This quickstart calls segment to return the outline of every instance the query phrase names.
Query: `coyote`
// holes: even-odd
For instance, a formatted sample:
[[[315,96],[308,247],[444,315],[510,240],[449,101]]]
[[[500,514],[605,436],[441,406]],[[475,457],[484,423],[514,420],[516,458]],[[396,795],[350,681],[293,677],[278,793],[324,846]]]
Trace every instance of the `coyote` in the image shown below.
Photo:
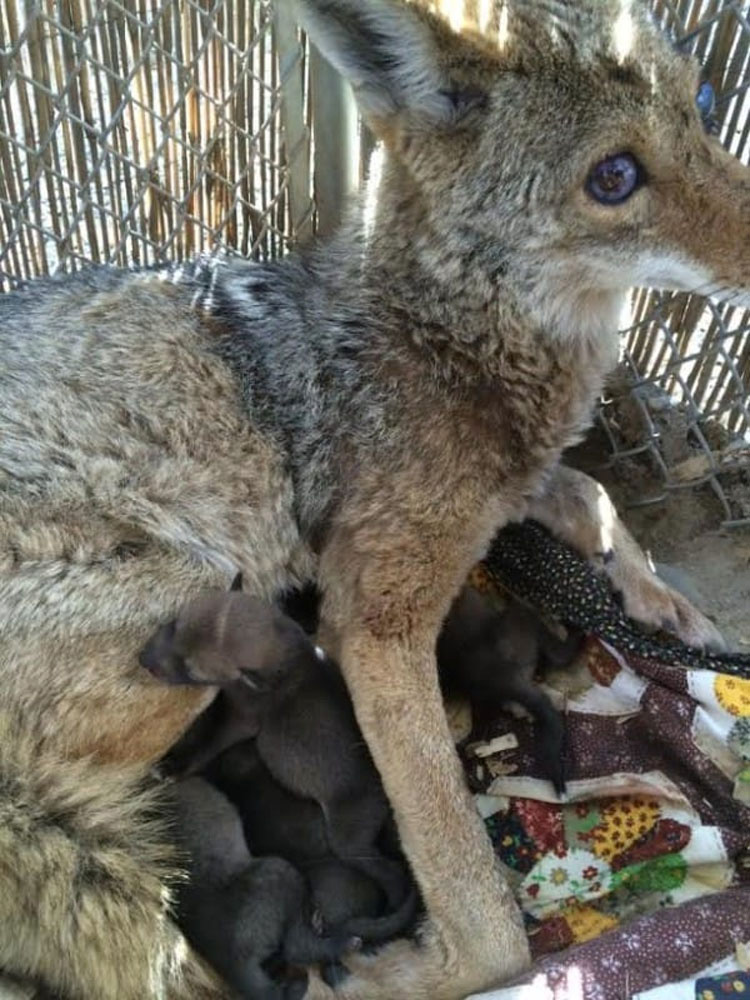
[[[123,779],[120,822],[104,770],[151,767],[206,705],[210,691],[161,685],[138,665],[138,651],[155,628],[204,587],[224,587],[241,570],[248,591],[269,599],[291,584],[315,579],[323,592],[322,624],[351,692],[358,721],[383,780],[428,916],[416,943],[396,940],[374,956],[356,956],[337,994],[350,1000],[450,1000],[516,975],[530,962],[522,921],[462,778],[440,698],[434,641],[453,598],[500,524],[529,515],[542,521],[608,572],[632,615],[699,644],[716,640],[711,624],[655,576],[597,484],[558,464],[562,450],[580,437],[617,351],[617,318],[631,284],[704,291],[744,305],[750,300],[750,173],[721,148],[705,124],[712,97],[694,62],[659,35],[636,0],[508,0],[498,11],[496,37],[457,33],[434,13],[396,0],[299,0],[299,19],[317,46],[352,83],[364,117],[383,145],[382,167],[339,233],[326,244],[273,264],[206,258],[161,270],[134,272],[103,268],[41,280],[0,298],[0,676],[5,714],[24,721],[31,747],[10,741],[0,756],[0,966],[70,997],[103,1000],[223,995],[169,923],[167,894],[152,890],[159,871],[134,835],[130,863],[105,864],[108,843],[125,853],[138,810]],[[309,995],[326,995],[328,987],[312,979]]]

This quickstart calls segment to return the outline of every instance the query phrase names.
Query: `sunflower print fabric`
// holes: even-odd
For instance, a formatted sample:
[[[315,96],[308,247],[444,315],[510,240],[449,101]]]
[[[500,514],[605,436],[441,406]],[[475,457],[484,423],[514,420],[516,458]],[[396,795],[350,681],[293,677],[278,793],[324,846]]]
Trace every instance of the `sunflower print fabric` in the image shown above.
[[[737,946],[750,941],[750,656],[705,655],[673,641],[646,635],[627,619],[606,584],[582,559],[531,521],[504,529],[471,582],[501,604],[507,590],[536,607],[548,622],[578,627],[589,636],[572,670],[545,678],[545,689],[565,717],[567,795],[560,799],[536,762],[534,722],[504,711],[485,739],[501,738],[497,754],[481,757],[469,738],[458,744],[467,775],[497,855],[507,867],[524,914],[535,963],[531,973],[486,997],[509,1000],[538,996],[554,1000],[575,996],[590,1000],[636,997],[640,1000],[715,1000],[728,996],[750,996],[748,970],[737,956]]]

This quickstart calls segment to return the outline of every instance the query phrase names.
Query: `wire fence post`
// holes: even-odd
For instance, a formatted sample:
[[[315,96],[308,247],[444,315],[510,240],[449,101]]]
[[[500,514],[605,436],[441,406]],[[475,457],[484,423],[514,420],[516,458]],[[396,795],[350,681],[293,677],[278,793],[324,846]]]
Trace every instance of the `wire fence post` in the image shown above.
[[[339,223],[346,201],[359,186],[359,148],[357,111],[351,88],[314,47],[311,47],[311,80],[313,115],[315,135],[314,163],[315,195],[318,218],[318,233],[326,235],[333,231]]]

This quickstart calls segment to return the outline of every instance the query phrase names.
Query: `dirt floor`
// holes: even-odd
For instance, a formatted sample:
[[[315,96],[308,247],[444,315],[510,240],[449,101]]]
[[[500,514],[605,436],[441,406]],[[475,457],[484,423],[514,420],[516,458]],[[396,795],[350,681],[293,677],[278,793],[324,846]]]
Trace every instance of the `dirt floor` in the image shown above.
[[[583,446],[572,454],[572,463],[596,477],[609,492],[626,524],[656,562],[668,563],[682,572],[700,599],[700,607],[714,620],[725,636],[731,648],[750,653],[750,528],[721,530],[719,526],[724,518],[723,508],[709,485],[671,493],[662,501],[644,506],[635,506],[645,498],[658,496],[663,490],[659,479],[643,458],[620,461],[615,467],[603,467],[608,454],[605,443],[594,432]],[[740,478],[723,484],[728,491],[734,491],[734,499],[750,509],[750,482]]]

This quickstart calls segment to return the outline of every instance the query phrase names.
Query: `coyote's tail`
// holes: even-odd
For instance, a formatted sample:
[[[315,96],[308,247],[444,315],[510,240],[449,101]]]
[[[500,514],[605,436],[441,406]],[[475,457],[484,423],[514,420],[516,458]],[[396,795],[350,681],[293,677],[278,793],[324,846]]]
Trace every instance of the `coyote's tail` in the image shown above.
[[[192,953],[169,916],[170,884],[177,874],[158,815],[158,790],[148,785],[144,768],[103,766],[90,760],[68,761],[36,740],[22,721],[0,715],[0,969],[32,980],[72,1000],[177,1000],[197,997],[213,1000],[230,995],[205,964]]]

